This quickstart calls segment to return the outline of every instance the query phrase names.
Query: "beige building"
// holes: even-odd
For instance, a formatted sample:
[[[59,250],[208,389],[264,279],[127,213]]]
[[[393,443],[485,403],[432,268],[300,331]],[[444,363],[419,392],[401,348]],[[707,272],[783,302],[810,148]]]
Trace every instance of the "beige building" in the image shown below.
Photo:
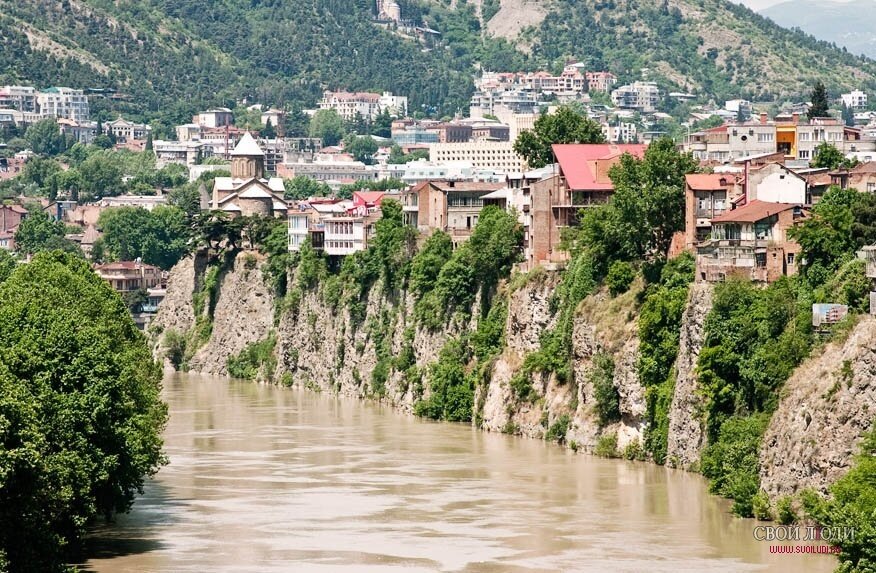
[[[96,266],[95,271],[102,279],[108,282],[113,289],[120,293],[125,293],[140,290],[144,290],[160,286],[162,275],[161,270],[157,267],[143,263],[138,261],[125,261],[109,263]]]
[[[523,170],[524,164],[523,158],[513,151],[513,141],[478,141],[480,142],[439,143],[430,145],[430,161],[437,164],[444,163],[462,162],[470,164],[475,169],[481,168],[494,170],[505,173],[519,172]]]
[[[484,196],[505,187],[505,182],[492,183],[461,181],[424,181],[402,195],[403,209],[406,223],[415,227],[426,235],[436,230],[447,232],[452,238],[454,245],[458,245],[469,238],[484,205]]]

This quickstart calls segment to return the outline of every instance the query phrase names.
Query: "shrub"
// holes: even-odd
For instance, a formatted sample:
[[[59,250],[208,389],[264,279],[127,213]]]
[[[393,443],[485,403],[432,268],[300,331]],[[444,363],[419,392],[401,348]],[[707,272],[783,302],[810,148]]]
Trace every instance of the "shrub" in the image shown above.
[[[556,419],[554,423],[550,426],[544,438],[549,441],[556,441],[561,444],[565,441],[565,437],[569,429],[571,422],[570,416],[567,414],[563,414]]]
[[[267,382],[272,379],[276,364],[276,358],[274,351],[276,344],[276,335],[272,332],[266,339],[249,344],[237,354],[229,356],[226,363],[229,375],[233,377],[249,380],[254,380],[261,375]]]
[[[623,455],[623,459],[629,460],[644,461],[646,458],[646,453],[639,439],[631,442],[624,448]]]
[[[792,497],[786,495],[778,499],[776,505],[776,514],[777,520],[780,524],[785,525],[791,524],[797,521],[797,515],[793,508],[793,501]]]
[[[438,361],[429,367],[430,393],[428,400],[421,400],[415,404],[414,411],[416,415],[439,420],[470,422],[473,416],[474,396],[474,388],[471,377],[467,376],[464,367],[470,357],[465,340],[449,339],[440,352]]]
[[[616,433],[613,432],[609,433],[605,433],[600,436],[595,447],[594,452],[595,455],[608,458],[615,458],[619,457],[617,446],[617,437]]]
[[[176,370],[179,370],[185,355],[187,342],[186,337],[175,330],[169,329],[164,335],[165,356]]]
[[[635,278],[636,273],[631,263],[623,261],[615,261],[609,268],[605,281],[611,295],[617,296],[627,291]]]
[[[755,518],[762,521],[767,521],[772,519],[770,504],[769,498],[765,492],[761,490],[752,498],[752,513]]]
[[[747,417],[731,417],[722,424],[717,441],[709,445],[702,454],[702,474],[710,480],[710,492],[734,499],[733,512],[743,517],[751,517],[753,513],[753,499],[760,489],[758,453],[762,437],[770,418],[766,413]]]
[[[596,413],[599,426],[602,427],[621,420],[620,403],[620,397],[613,378],[615,367],[613,359],[607,354],[601,352],[594,355],[593,360],[593,368],[590,374],[590,380],[593,386],[595,399],[594,409]]]

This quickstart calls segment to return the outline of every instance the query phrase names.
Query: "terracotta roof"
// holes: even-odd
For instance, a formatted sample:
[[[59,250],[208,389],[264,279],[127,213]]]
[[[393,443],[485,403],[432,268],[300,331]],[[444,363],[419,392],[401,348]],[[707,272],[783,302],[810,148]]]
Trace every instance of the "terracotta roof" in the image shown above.
[[[362,200],[363,203],[368,204],[379,205],[385,193],[380,191],[358,191],[353,193],[353,199],[355,200],[357,197]]]
[[[687,186],[693,190],[698,191],[721,190],[731,186],[735,183],[735,177],[724,173],[713,173],[711,174],[689,174],[685,175]]]
[[[711,219],[712,224],[730,222],[738,222],[753,223],[761,220],[773,215],[801,206],[800,204],[775,203],[753,200],[744,206],[724,213]]]
[[[647,145],[642,144],[554,144],[552,148],[570,189],[575,190],[613,190],[613,183],[597,180],[597,173],[593,172],[591,163],[601,160],[605,161],[624,153],[629,153],[638,158],[643,157]]]

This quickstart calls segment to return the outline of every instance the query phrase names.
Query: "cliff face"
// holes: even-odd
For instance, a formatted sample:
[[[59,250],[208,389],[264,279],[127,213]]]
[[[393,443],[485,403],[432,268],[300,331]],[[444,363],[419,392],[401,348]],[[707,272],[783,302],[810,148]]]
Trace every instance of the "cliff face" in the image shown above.
[[[845,342],[831,344],[820,354],[803,363],[786,383],[781,402],[766,432],[760,454],[762,486],[770,496],[791,494],[801,489],[814,488],[823,491],[847,471],[862,434],[870,428],[876,416],[876,349],[872,343],[876,338],[876,319],[869,316],[862,319]]]
[[[705,332],[705,320],[712,305],[713,287],[707,283],[694,283],[690,288],[687,305],[682,320],[682,325],[679,338],[679,351],[676,363],[676,376],[675,389],[670,411],[667,456],[667,464],[684,469],[690,469],[698,463],[702,450],[705,445],[701,411],[702,399],[698,393],[699,387],[696,375],[696,365],[703,344]]]
[[[319,290],[305,291],[282,312],[276,313],[274,296],[262,276],[260,255],[245,252],[221,264],[198,257],[184,260],[171,272],[166,299],[150,329],[157,358],[168,355],[170,331],[185,334],[188,344],[185,366],[196,372],[225,375],[228,357],[276,333],[276,380],[358,397],[377,397],[403,411],[412,412],[417,401],[430,395],[428,371],[449,339],[475,331],[477,319],[458,314],[437,331],[421,327],[414,319],[414,301],[411,295],[389,296],[378,281],[369,291],[358,319],[342,304],[332,310]],[[643,443],[647,424],[645,392],[638,375],[639,347],[637,313],[643,286],[637,281],[626,294],[612,298],[603,291],[588,297],[577,307],[571,329],[573,380],[561,382],[553,374],[531,373],[532,395],[520,400],[510,384],[529,354],[539,350],[542,333],[558,326],[550,301],[560,279],[558,273],[542,272],[516,288],[502,287],[496,296],[507,297],[508,308],[502,352],[487,365],[487,376],[474,389],[475,423],[484,429],[542,438],[549,434],[590,453],[605,435],[615,435],[617,451]],[[788,383],[764,440],[761,458],[763,486],[772,497],[807,487],[824,489],[846,471],[860,435],[871,425],[876,407],[876,351],[870,342],[876,337],[876,319],[866,317],[843,344],[834,345],[801,366]],[[695,283],[690,289],[679,335],[680,346],[675,368],[675,387],[669,414],[667,464],[695,470],[705,445],[696,364],[703,343],[705,319],[712,305],[712,287]],[[601,428],[594,408],[598,401],[592,382],[597,356],[610,358],[621,419]],[[400,355],[411,356],[411,367],[404,371],[396,366]]]

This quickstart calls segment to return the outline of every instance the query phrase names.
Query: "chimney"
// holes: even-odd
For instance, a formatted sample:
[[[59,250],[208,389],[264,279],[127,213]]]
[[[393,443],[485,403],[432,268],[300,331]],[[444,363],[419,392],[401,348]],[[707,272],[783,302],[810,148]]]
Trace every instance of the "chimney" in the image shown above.
[[[765,112],[761,112],[760,115],[760,122],[762,125],[766,125],[768,120],[768,114]]]
[[[799,123],[800,114],[798,112],[794,112],[792,115],[792,120],[795,125]]]

